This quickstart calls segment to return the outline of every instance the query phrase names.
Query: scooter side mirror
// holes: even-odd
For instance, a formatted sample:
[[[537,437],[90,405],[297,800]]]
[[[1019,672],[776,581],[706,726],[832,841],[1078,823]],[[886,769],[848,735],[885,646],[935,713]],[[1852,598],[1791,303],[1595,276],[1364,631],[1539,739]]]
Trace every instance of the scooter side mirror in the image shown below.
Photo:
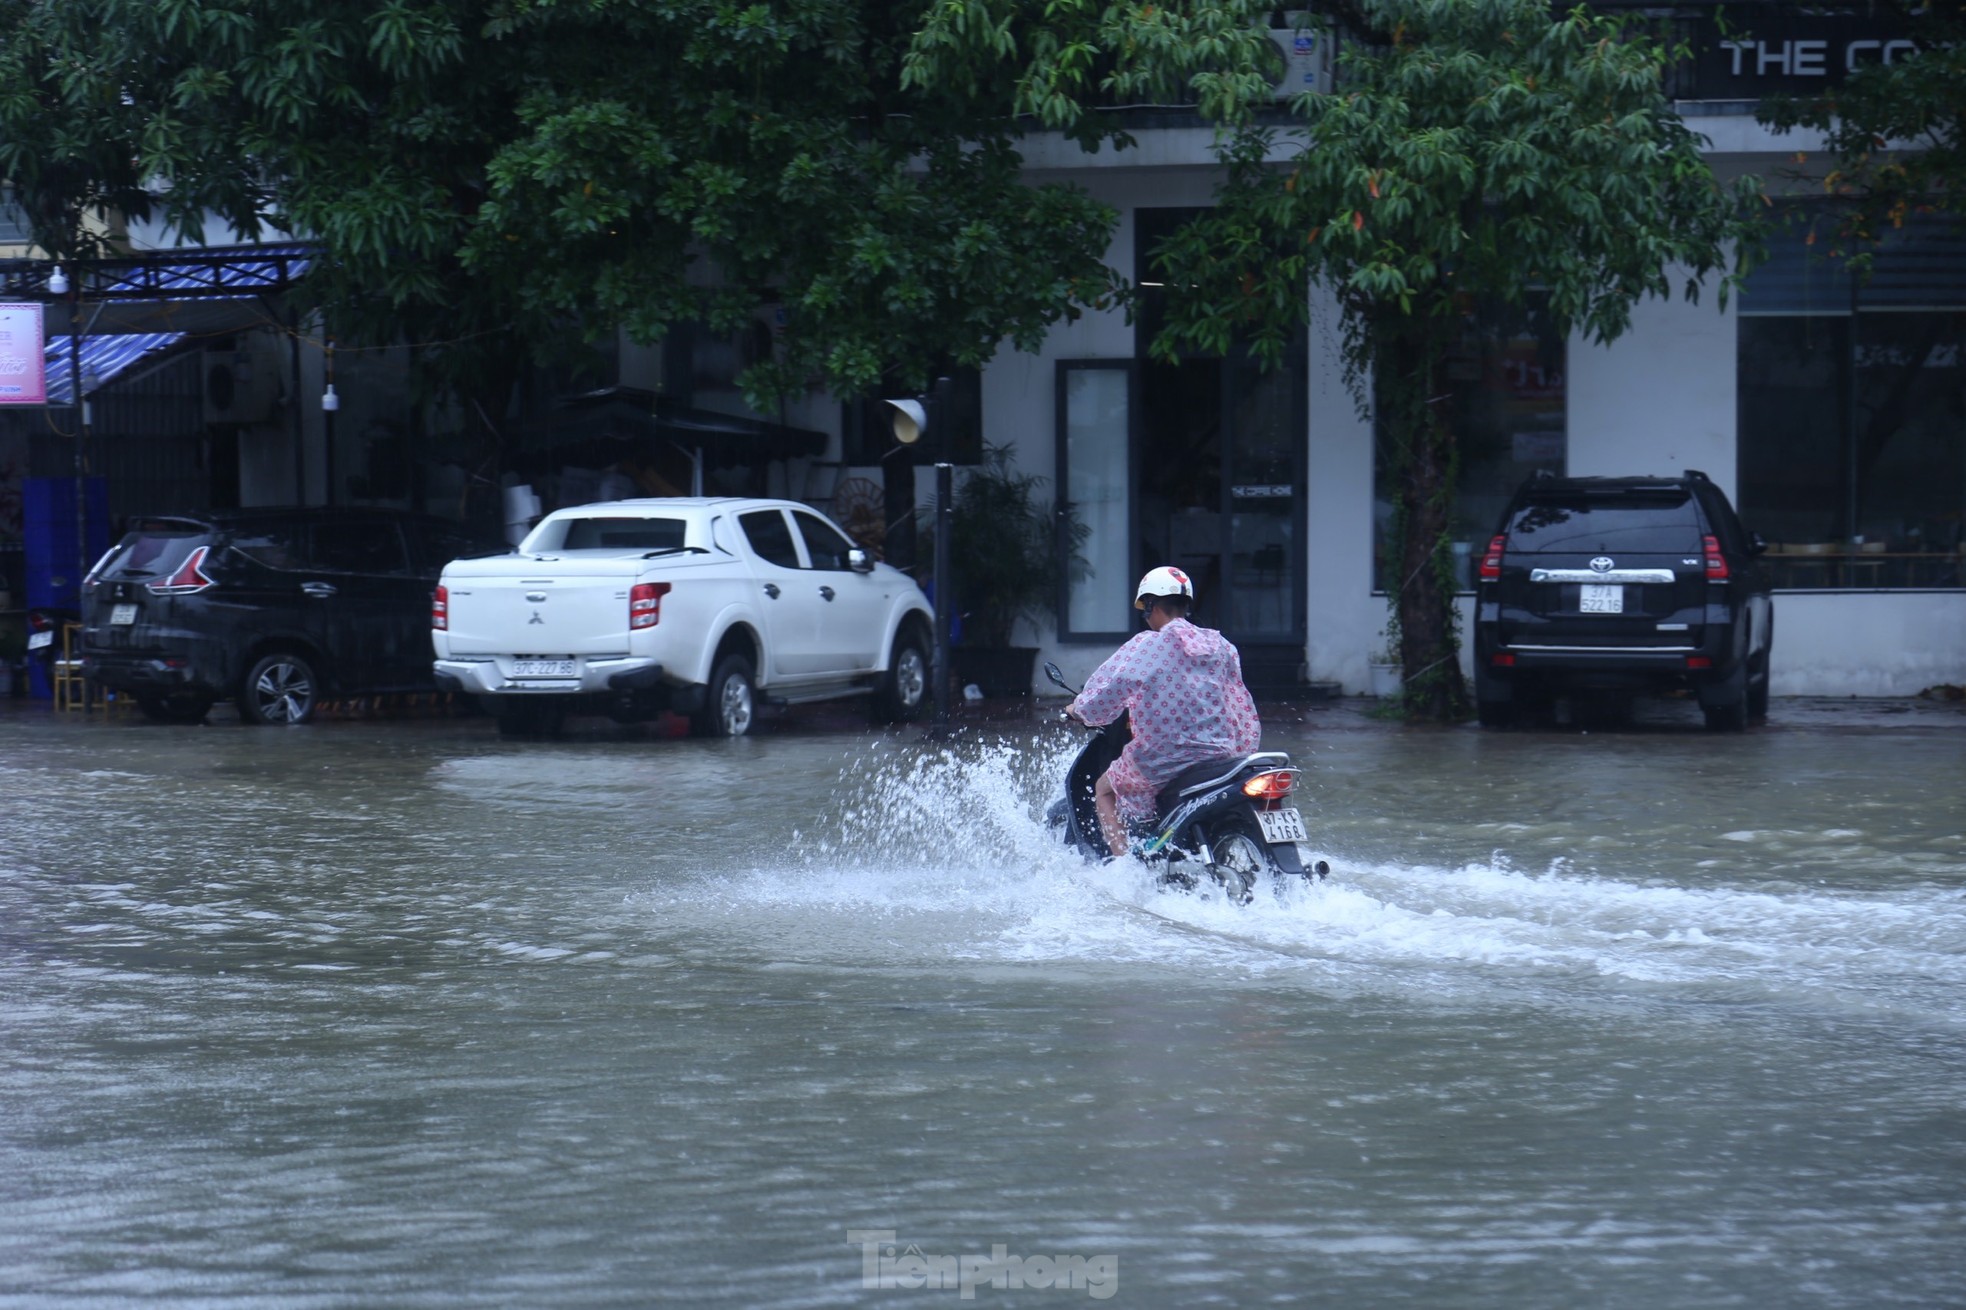
[[[1054,662],[1048,661],[1042,666],[1049,681],[1060,688],[1076,695],[1076,689],[1072,688],[1064,679],[1061,671]]]

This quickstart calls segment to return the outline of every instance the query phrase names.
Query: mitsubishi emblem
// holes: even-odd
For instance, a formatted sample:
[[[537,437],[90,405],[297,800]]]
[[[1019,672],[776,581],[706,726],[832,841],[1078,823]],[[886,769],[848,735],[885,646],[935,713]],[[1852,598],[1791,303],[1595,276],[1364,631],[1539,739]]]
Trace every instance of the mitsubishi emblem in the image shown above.
[[[1599,556],[1589,560],[1589,566],[1592,571],[1601,574],[1608,572],[1614,567],[1614,560],[1606,556]]]
[[[543,620],[537,610],[534,610],[531,617],[528,622],[528,625],[538,625],[543,624]]]

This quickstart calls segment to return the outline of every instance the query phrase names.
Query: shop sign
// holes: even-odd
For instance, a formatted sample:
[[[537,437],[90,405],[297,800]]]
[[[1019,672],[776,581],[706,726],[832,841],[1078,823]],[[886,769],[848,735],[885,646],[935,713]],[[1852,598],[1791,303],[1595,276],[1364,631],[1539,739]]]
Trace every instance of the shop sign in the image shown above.
[[[45,405],[47,398],[45,373],[43,307],[40,303],[0,303],[0,404]]]
[[[1739,20],[1731,26],[1703,20],[1695,50],[1697,97],[1703,99],[1755,99],[1768,94],[1817,94],[1863,67],[1892,64],[1917,55],[1917,45],[1905,37],[1905,27],[1858,16],[1802,16]]]

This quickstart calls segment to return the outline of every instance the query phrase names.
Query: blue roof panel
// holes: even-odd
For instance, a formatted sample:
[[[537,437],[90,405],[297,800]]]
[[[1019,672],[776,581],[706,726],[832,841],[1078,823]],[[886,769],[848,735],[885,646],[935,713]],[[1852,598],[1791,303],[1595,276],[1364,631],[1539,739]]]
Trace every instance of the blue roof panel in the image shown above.
[[[86,393],[98,391],[118,374],[145,358],[174,346],[185,334],[180,333],[108,335],[82,338],[80,354]],[[64,337],[45,347],[48,405],[69,406],[74,404],[71,367],[72,357],[69,339]]]

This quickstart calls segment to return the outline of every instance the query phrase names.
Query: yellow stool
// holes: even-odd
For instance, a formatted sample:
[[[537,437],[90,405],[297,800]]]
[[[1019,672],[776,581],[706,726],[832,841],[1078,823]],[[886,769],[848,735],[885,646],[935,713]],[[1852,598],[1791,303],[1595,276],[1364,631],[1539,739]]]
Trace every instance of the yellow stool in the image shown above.
[[[82,662],[74,649],[82,625],[76,621],[62,624],[60,655],[52,663],[52,679],[55,708],[59,710],[89,710],[106,706],[101,691],[86,678]]]

